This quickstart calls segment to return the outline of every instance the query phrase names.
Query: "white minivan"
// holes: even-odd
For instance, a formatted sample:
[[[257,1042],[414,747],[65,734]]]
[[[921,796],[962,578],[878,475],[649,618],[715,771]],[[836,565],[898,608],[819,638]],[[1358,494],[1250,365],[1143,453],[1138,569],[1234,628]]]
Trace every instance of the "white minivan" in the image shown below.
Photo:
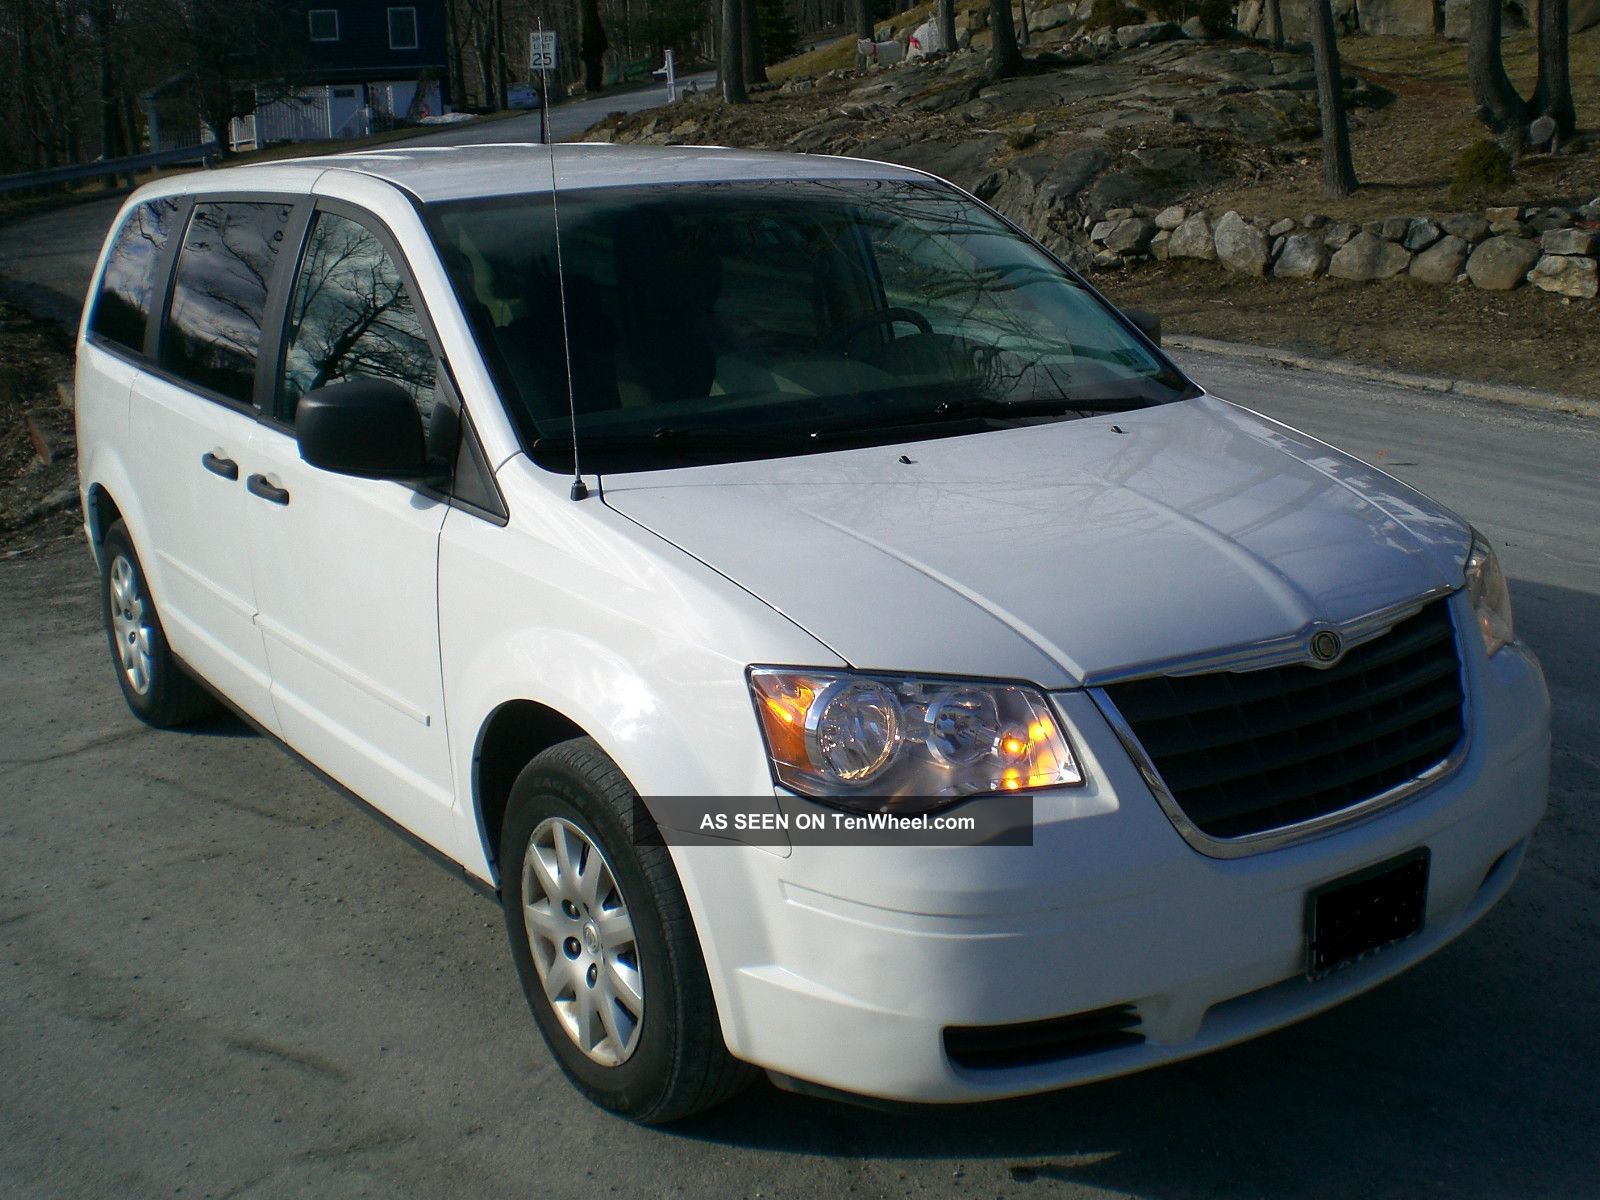
[[[1506,584],[1490,546],[1457,516],[1385,474],[1294,430],[1206,394],[1161,353],[1153,319],[1120,313],[1049,253],[972,196],[918,171],[847,159],[705,149],[513,145],[396,150],[232,168],[160,180],[132,194],[109,235],[79,334],[76,395],[82,493],[118,684],[137,717],[178,726],[224,702],[501,903],[523,988],[545,1042],[573,1083],[598,1103],[642,1121],[664,1122],[723,1100],[762,1069],[791,1090],[892,1102],[954,1102],[1028,1094],[1169,1062],[1283,1026],[1372,987],[1441,948],[1510,888],[1547,797],[1549,701],[1537,661],[1514,636]]]

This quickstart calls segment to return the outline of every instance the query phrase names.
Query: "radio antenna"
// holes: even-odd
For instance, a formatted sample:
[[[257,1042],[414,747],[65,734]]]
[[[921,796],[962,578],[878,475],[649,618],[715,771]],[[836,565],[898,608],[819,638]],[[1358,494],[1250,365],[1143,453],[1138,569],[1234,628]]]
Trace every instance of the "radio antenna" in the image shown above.
[[[550,99],[548,73],[550,59],[541,15],[538,20],[538,31],[541,50],[539,65],[541,80],[540,102],[542,123],[546,132],[546,146],[550,170],[551,202],[560,308],[562,341],[568,397],[573,459],[573,475],[570,496],[573,501],[580,501],[588,496],[588,490],[581,474],[579,454],[575,390],[570,344],[570,334],[559,221],[556,165],[553,140],[549,136],[548,114],[547,107]]]

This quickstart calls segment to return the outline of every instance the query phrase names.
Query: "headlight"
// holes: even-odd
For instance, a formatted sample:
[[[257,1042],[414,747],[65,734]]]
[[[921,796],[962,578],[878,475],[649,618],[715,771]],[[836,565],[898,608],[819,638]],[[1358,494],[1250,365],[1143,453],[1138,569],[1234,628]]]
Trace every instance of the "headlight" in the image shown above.
[[[1508,587],[1494,551],[1480,533],[1473,529],[1471,549],[1464,567],[1465,585],[1477,619],[1487,655],[1491,655],[1514,638],[1513,617]]]
[[[774,772],[781,783],[805,795],[871,811],[915,808],[924,811],[987,792],[1042,789],[1082,784],[1084,776],[1044,696],[1034,688],[1009,683],[953,681],[762,667],[750,669],[750,685]]]

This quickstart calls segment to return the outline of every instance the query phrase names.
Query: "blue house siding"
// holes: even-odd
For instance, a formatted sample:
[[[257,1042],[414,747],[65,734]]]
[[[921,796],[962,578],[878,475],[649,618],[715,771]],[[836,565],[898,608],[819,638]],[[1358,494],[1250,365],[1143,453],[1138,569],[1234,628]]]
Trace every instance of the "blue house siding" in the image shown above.
[[[443,0],[319,0],[304,0],[305,10],[332,10],[338,13],[338,41],[311,41],[311,21],[303,16],[300,23],[305,81],[315,83],[333,83],[414,80],[426,74],[443,82],[447,74],[447,43]],[[415,9],[417,42],[415,50],[394,49],[390,47],[389,12],[391,8]]]

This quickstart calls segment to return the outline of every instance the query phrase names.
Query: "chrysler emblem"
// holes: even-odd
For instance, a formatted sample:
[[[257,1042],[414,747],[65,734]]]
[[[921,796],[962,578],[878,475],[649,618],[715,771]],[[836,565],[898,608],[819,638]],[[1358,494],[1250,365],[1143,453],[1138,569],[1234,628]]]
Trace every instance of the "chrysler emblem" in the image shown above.
[[[1312,635],[1309,644],[1310,653],[1318,663],[1331,664],[1341,656],[1343,649],[1342,639],[1338,633],[1331,630],[1321,630]]]

